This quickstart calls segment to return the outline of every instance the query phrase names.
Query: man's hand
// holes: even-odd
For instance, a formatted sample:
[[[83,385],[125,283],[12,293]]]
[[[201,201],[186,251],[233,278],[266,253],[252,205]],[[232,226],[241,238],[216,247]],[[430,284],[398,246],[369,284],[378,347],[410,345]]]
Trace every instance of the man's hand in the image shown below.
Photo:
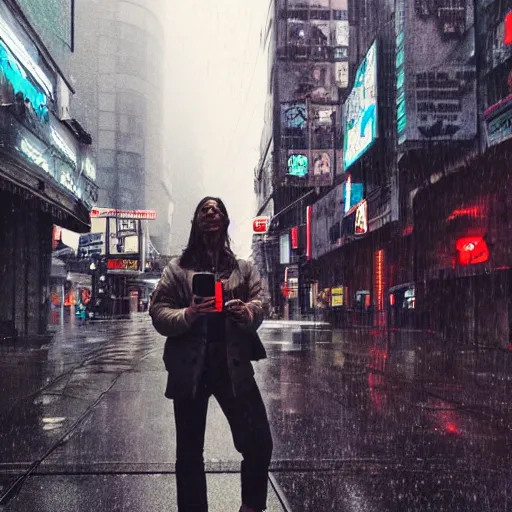
[[[251,322],[253,318],[253,314],[250,308],[244,302],[239,299],[229,300],[225,305],[225,309],[229,316],[239,324],[247,325]]]
[[[215,304],[215,297],[205,297],[205,298],[194,296],[191,304],[185,311],[185,315],[186,321],[190,324],[194,323],[200,315],[208,313],[216,313]],[[196,299],[202,299],[202,302],[196,303]]]

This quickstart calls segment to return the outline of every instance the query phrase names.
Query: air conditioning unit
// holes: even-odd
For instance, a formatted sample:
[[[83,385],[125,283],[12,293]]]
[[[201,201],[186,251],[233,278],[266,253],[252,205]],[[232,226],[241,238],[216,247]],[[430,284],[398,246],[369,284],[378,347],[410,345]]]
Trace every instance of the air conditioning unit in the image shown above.
[[[58,76],[57,81],[57,98],[58,116],[61,121],[69,120],[71,119],[70,108],[70,100],[71,92],[69,88],[65,82],[62,77]]]

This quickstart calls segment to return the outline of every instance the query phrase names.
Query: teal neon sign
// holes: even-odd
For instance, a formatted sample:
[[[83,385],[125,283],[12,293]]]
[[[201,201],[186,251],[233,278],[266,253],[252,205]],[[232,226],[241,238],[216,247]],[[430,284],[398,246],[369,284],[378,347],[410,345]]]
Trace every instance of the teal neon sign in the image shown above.
[[[7,47],[4,42],[0,39],[0,71],[7,81],[12,85],[15,94],[22,93],[24,98],[29,100],[35,113],[40,120],[45,122],[49,122],[48,98],[41,88],[35,85],[27,73],[16,58]]]

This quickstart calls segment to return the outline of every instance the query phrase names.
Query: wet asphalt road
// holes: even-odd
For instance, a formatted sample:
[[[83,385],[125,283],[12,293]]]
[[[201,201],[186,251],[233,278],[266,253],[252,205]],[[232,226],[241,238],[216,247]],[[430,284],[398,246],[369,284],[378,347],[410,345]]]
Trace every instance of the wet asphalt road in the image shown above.
[[[465,352],[447,360],[444,351],[413,334],[384,345],[377,334],[367,330],[357,333],[300,330],[298,325],[266,322],[260,331],[270,357],[254,365],[275,438],[269,511],[467,511],[512,511],[510,455],[512,438],[507,417],[512,400],[506,383],[496,388],[497,367],[473,366],[474,356]],[[80,511],[175,511],[174,454],[175,449],[172,404],[163,397],[165,374],[161,357],[164,339],[154,332],[147,316],[137,314],[132,320],[65,326],[49,344],[0,345],[0,495],[5,497],[2,509],[13,511],[69,512]],[[213,399],[210,403],[205,451],[211,510],[226,512],[239,510],[239,454],[234,450],[226,420]]]

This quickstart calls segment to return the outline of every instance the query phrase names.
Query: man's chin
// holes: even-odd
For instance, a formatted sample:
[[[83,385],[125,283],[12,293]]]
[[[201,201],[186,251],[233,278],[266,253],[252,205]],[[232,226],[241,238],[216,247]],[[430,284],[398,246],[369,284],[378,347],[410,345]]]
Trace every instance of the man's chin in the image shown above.
[[[217,225],[213,225],[211,226],[205,226],[202,230],[206,233],[215,233],[220,231],[221,227]]]

